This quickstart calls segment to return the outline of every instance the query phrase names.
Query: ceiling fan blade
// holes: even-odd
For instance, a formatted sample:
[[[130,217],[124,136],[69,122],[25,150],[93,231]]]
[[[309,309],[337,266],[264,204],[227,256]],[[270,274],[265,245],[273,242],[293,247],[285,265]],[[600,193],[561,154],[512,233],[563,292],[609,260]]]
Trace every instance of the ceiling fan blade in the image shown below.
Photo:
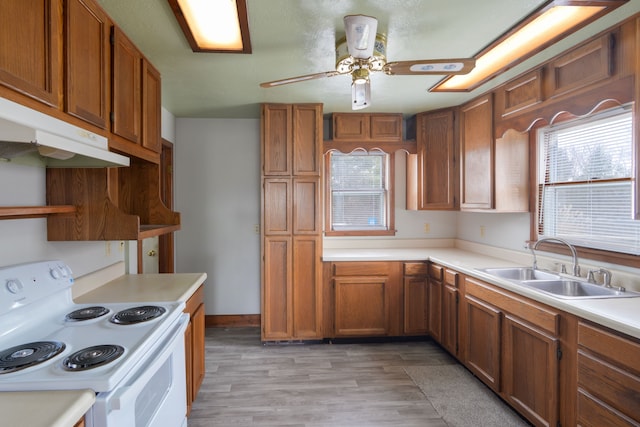
[[[376,18],[364,15],[348,15],[344,17],[344,24],[348,49],[348,53],[355,58],[360,59],[369,59],[373,54],[378,22]]]
[[[471,58],[455,58],[451,59],[420,60],[408,61],[389,62],[383,67],[383,71],[387,74],[392,75],[412,75],[416,74],[433,75],[468,74],[475,66],[475,59]]]
[[[335,76],[342,74],[337,71],[328,71],[324,72],[306,75],[288,78],[269,82],[265,82],[260,84],[261,87],[266,88],[278,86],[293,83],[322,78]]]

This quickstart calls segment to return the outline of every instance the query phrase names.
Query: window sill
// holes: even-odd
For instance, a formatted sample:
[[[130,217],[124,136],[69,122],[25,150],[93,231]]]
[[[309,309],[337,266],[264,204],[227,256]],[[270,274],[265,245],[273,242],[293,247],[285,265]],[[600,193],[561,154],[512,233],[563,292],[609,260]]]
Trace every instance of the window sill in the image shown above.
[[[332,231],[325,231],[324,234],[326,236],[395,236],[397,230],[360,230],[342,231],[338,231],[334,230]]]

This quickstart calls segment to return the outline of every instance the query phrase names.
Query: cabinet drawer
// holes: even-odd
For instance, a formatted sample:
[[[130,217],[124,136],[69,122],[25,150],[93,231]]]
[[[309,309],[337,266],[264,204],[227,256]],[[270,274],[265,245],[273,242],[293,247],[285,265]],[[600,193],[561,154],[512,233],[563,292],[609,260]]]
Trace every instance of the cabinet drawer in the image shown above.
[[[444,276],[444,280],[447,285],[458,288],[458,281],[459,273],[455,271],[447,269],[445,269]]]
[[[421,262],[408,262],[404,264],[404,276],[419,275],[428,275],[428,267],[427,263]]]
[[[475,296],[496,306],[507,312],[511,313],[528,322],[539,327],[548,332],[554,335],[559,335],[559,313],[537,304],[532,301],[523,299],[509,294],[492,286],[466,277],[465,282],[466,293]]]
[[[640,376],[640,345],[637,341],[625,338],[599,328],[594,327],[581,321],[578,326],[578,344],[583,347],[587,348],[590,352],[597,354],[614,363],[624,366],[625,370],[631,371]]]
[[[592,396],[579,389],[577,402],[578,414],[577,424],[582,427],[599,427],[603,426],[614,427],[626,427],[636,425],[631,422],[623,415],[614,409],[605,405]]]
[[[578,384],[579,392],[589,394],[607,406],[615,408],[640,423],[640,407],[638,403],[638,396],[640,392],[640,378],[628,372],[622,367],[618,367],[604,361],[580,349],[578,355]],[[616,351],[612,348],[612,353]]]
[[[332,263],[332,272],[334,276],[381,276],[390,275],[392,268],[392,262],[356,262]]]
[[[428,269],[430,277],[439,281],[442,281],[444,269],[443,267],[433,264],[429,264],[429,269]]]

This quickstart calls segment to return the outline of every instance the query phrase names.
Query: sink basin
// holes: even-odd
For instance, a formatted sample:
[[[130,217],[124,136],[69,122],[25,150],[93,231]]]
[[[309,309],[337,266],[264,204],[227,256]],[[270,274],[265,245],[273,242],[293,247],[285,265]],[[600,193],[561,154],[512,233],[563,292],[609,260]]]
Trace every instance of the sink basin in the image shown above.
[[[488,274],[496,276],[503,279],[521,282],[521,281],[534,280],[547,280],[560,279],[560,276],[552,273],[543,271],[529,267],[506,267],[504,268],[495,268],[477,269]]]
[[[609,288],[599,285],[575,280],[565,279],[558,279],[554,280],[526,280],[521,282],[522,285],[550,294],[560,298],[580,299],[593,298],[610,298],[639,297],[640,293],[629,291],[620,291],[615,288]]]

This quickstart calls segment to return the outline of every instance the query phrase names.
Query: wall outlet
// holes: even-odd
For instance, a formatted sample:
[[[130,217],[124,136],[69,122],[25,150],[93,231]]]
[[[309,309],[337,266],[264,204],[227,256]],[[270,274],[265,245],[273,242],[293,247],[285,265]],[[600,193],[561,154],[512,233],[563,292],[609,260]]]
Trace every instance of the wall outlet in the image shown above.
[[[480,227],[480,237],[483,238],[485,237],[486,231],[485,227],[486,226],[482,225]]]
[[[120,241],[119,244],[118,251],[121,253],[123,253],[125,249],[125,243],[124,241]]]
[[[105,256],[108,257],[111,255],[111,243],[110,241],[106,241],[105,244]]]
[[[430,225],[429,223],[425,223],[424,226],[424,233],[426,234],[430,233]]]
[[[255,234],[260,234],[260,225],[258,224],[254,224],[254,230]]]

